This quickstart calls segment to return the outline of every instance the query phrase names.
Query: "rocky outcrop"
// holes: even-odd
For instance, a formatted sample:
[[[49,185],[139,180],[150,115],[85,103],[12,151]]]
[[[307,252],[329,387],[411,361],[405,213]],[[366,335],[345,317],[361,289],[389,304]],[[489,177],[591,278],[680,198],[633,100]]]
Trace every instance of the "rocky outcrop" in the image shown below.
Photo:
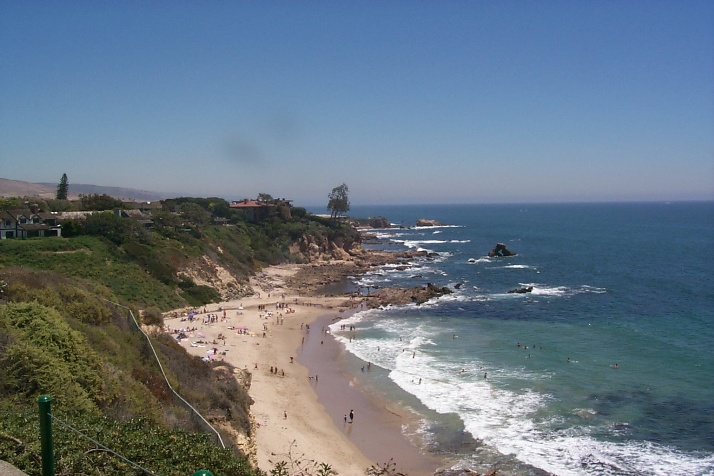
[[[533,286],[527,286],[527,287],[512,289],[507,292],[510,293],[515,293],[519,294],[526,293],[530,293],[534,290]]]
[[[300,294],[309,295],[319,290],[326,285],[345,281],[349,277],[363,274],[371,268],[388,264],[395,264],[404,263],[405,268],[414,257],[425,257],[427,252],[419,251],[407,251],[398,253],[392,252],[367,251],[360,248],[352,250],[349,260],[337,261],[322,260],[313,262],[308,266],[302,266],[296,274],[286,279],[287,286],[296,289],[300,288]]]
[[[419,227],[443,226],[444,225],[436,220],[421,218],[416,221],[416,226]]]
[[[391,228],[391,224],[386,218],[382,217],[369,217],[371,218],[359,219],[353,219],[351,223],[353,227],[358,228],[377,228],[382,229],[387,228]]]
[[[426,286],[409,288],[384,288],[374,291],[368,298],[368,304],[370,308],[374,308],[389,305],[402,305],[412,303],[419,305],[425,303],[431,299],[452,293],[453,291],[447,287],[439,287],[429,282]]]
[[[488,254],[489,257],[499,257],[516,256],[518,253],[513,252],[508,249],[504,243],[497,243],[495,246]]]
[[[304,262],[311,263],[334,260],[349,260],[354,255],[359,255],[362,250],[359,241],[351,241],[345,237],[339,236],[330,241],[327,237],[304,234],[294,244],[290,246],[289,251],[292,256]]]

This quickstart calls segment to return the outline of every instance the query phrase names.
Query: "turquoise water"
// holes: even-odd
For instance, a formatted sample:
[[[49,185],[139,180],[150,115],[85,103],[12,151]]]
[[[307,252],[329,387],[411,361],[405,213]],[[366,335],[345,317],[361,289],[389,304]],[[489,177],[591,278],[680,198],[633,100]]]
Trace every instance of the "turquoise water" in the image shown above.
[[[383,216],[395,224],[413,225],[417,218],[436,219],[446,227],[377,230],[382,242],[373,247],[391,249],[424,249],[437,253],[428,259],[416,260],[408,270],[389,266],[359,278],[355,286],[416,286],[430,282],[455,288],[455,293],[418,307],[413,305],[361,312],[350,319],[358,327],[358,338],[351,341],[336,328],[332,331],[355,357],[385,370],[364,376],[385,392],[401,399],[423,415],[419,432],[432,451],[481,470],[497,465],[508,474],[688,474],[714,474],[714,285],[714,203],[695,203],[354,207],[351,216]],[[519,254],[506,258],[489,258],[485,255],[500,241]],[[533,285],[533,293],[509,295],[508,290]]]

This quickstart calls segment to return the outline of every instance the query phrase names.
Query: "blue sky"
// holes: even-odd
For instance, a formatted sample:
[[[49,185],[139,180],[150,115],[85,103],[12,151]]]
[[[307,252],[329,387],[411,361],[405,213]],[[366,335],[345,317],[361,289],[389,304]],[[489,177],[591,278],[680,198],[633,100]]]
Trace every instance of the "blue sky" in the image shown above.
[[[449,1],[445,2],[209,1],[38,2],[0,0],[0,177],[35,182],[58,182],[64,172],[71,183],[120,186],[185,195],[238,199],[264,193],[291,199],[303,206],[326,204],[329,191],[345,182],[352,204],[479,203],[714,199],[714,1]]]

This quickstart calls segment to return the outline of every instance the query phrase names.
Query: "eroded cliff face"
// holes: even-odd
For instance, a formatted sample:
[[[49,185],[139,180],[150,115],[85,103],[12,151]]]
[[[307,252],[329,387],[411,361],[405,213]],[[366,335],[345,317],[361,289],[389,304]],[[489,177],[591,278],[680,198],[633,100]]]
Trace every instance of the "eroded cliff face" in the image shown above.
[[[255,418],[249,408],[247,412],[249,420],[247,425],[243,422],[244,426],[223,414],[215,413],[207,416],[208,421],[223,433],[228,435],[239,449],[241,453],[247,456],[253,465],[257,467],[257,448],[254,436],[257,428]],[[231,372],[241,390],[247,395],[250,390],[252,375],[248,370],[236,368],[229,366],[221,366],[213,369],[213,372],[217,374],[217,379],[226,379],[231,378]]]
[[[366,251],[362,249],[359,235],[351,236],[338,236],[331,240],[325,236],[305,234],[289,247],[289,252],[293,261],[301,263],[321,264],[338,261],[351,262],[367,255]],[[204,255],[193,259],[187,264],[181,268],[178,274],[186,276],[198,285],[213,287],[221,296],[222,300],[230,300],[250,295],[254,292],[248,284],[249,276],[242,276],[226,267],[217,259],[208,255]],[[219,248],[218,252],[223,253]]]
[[[252,291],[248,284],[248,277],[238,277],[215,259],[205,255],[191,261],[191,263],[179,271],[178,275],[183,275],[189,278],[198,285],[209,286],[218,291],[222,299],[227,301],[252,294]]]
[[[361,243],[357,240],[353,240],[342,236],[339,236],[331,240],[324,236],[317,236],[305,234],[291,246],[289,250],[290,254],[298,260],[307,263],[312,263],[324,261],[339,260],[347,261],[362,253]]]

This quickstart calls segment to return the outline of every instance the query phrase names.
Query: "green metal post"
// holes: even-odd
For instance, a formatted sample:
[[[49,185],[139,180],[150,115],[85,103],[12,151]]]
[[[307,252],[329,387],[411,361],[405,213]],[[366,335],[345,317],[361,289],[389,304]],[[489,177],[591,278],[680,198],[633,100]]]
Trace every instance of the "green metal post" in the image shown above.
[[[213,476],[213,475],[210,471],[206,470],[199,470],[194,473],[193,476]]]
[[[55,476],[54,467],[53,446],[51,414],[51,407],[52,397],[44,395],[38,398],[40,425],[41,450],[42,466],[41,476]]]

